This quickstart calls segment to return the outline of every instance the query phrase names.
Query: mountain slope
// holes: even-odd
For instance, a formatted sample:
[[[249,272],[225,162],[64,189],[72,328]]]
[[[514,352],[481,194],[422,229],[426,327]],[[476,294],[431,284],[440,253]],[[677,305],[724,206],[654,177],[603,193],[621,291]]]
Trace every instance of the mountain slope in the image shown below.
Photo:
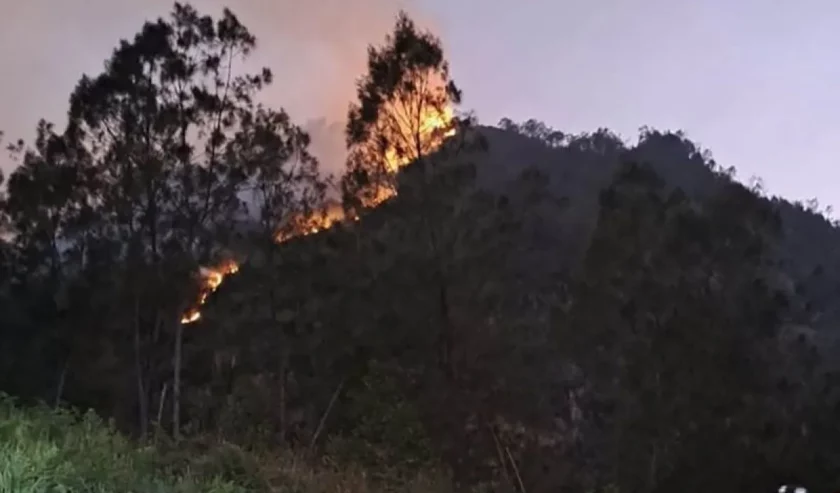
[[[186,413],[199,423],[236,423],[230,434],[251,436],[247,423],[278,423],[276,400],[284,398],[283,435],[302,442],[321,436],[348,437],[377,445],[374,461],[433,451],[460,474],[479,474],[496,452],[495,436],[474,420],[491,420],[520,453],[523,475],[544,486],[528,491],[555,491],[560,478],[614,463],[611,431],[623,426],[621,411],[658,406],[657,418],[639,411],[654,437],[671,429],[657,420],[664,419],[695,439],[683,452],[720,450],[703,446],[707,427],[728,438],[734,431],[719,428],[720,416],[738,417],[744,437],[753,437],[762,421],[787,423],[793,406],[811,395],[800,389],[782,394],[771,384],[778,374],[799,368],[797,337],[814,337],[823,348],[833,341],[838,320],[831,310],[838,271],[829,264],[838,241],[838,230],[816,215],[785,201],[757,197],[717,168],[696,146],[679,135],[647,131],[632,148],[605,131],[550,144],[509,131],[479,127],[488,149],[459,155],[458,160],[473,163],[478,191],[491,194],[414,195],[410,186],[357,221],[286,241],[267,255],[255,255],[208,300],[206,316],[187,334],[189,394]],[[766,268],[761,254],[745,258],[753,243],[742,238],[763,235],[754,214],[724,209],[733,202],[758,210],[769,204],[778,211],[786,235],[774,246],[782,268]],[[680,187],[688,198],[678,202],[662,202],[663,189],[621,181],[628,161],[649,164],[666,190]],[[793,295],[794,307],[813,305],[793,313],[779,339],[775,314],[783,303],[755,280],[764,276]],[[604,190],[617,190],[634,211],[601,205]],[[667,392],[650,394],[662,375],[672,376]],[[721,400],[720,413],[706,413],[707,397]],[[735,452],[751,458],[761,454],[763,445]],[[760,361],[756,374],[739,362]],[[698,248],[681,238],[683,233],[703,244]],[[703,419],[704,432],[698,434],[693,419]],[[771,469],[789,458],[767,459]],[[230,419],[231,413],[247,413],[247,420]],[[647,435],[626,441],[627,446],[649,439]],[[528,201],[534,189],[541,193],[539,202]],[[566,446],[578,440],[584,454]],[[335,398],[340,410],[326,416]],[[638,407],[601,407],[620,402]],[[634,360],[634,374],[621,365]],[[813,270],[823,262],[827,267],[817,276]],[[247,411],[230,405],[240,399]],[[744,408],[742,398],[758,407]],[[626,457],[639,455],[631,446]],[[719,461],[723,472],[731,462]],[[674,206],[659,213],[663,203]]]
[[[568,199],[568,206],[560,217],[553,218],[556,227],[564,233],[555,236],[557,252],[584,252],[597,217],[599,193],[609,185],[622,162],[634,162],[650,165],[669,187],[679,187],[696,199],[702,200],[711,196],[730,180],[702,150],[680,134],[649,131],[642,134],[637,145],[626,146],[615,136],[605,131],[566,139],[563,146],[551,146],[539,139],[492,127],[483,127],[478,130],[487,140],[488,150],[481,154],[474,154],[469,157],[475,161],[481,186],[503,193],[517,176],[529,167],[538,170],[548,182],[548,188],[554,196]],[[820,328],[840,328],[840,303],[836,302],[840,293],[840,229],[821,215],[782,198],[763,198],[774,205],[782,219],[783,235],[779,249],[779,260],[792,288],[809,303],[813,316],[808,325]],[[572,254],[566,267],[578,260]]]

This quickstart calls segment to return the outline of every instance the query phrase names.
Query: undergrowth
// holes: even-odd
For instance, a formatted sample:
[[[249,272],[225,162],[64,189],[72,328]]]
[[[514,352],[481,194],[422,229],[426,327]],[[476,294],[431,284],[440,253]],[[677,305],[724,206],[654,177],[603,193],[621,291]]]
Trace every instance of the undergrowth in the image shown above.
[[[391,492],[420,493],[445,493],[451,491],[447,481],[429,473],[419,474],[412,479],[389,483],[371,479],[365,468],[332,463],[325,459],[314,461],[292,453],[280,455],[247,451],[233,444],[207,439],[186,441],[175,445],[164,440],[157,440],[154,446],[138,444],[117,432],[112,423],[105,422],[92,412],[83,413],[44,406],[21,406],[11,397],[0,394],[0,493],[339,493],[378,493]]]
[[[45,406],[23,407],[7,396],[0,396],[0,493],[121,493],[128,492],[171,493],[229,493],[249,491],[219,477],[199,477],[186,471],[179,475],[167,475],[161,473],[156,452],[152,447],[139,447],[115,431],[110,423],[106,423],[91,412],[85,413],[51,409]]]

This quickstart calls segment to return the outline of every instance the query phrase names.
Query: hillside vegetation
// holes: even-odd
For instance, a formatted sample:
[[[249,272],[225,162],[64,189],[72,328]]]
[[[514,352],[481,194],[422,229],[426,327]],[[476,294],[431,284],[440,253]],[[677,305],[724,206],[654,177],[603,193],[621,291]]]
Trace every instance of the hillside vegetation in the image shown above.
[[[326,464],[315,466],[292,454],[269,454],[246,450],[227,442],[202,439],[176,445],[160,436],[147,445],[134,443],[92,412],[82,413],[54,409],[44,406],[24,406],[3,395],[0,402],[0,462],[4,466],[0,476],[0,493],[94,492],[99,493],[146,492],[165,493],[257,493],[262,492],[329,493],[349,491],[371,493],[388,490],[365,477],[364,471],[357,468],[337,467]],[[414,493],[436,493],[446,491],[442,478],[426,474],[391,486]]]
[[[270,69],[244,75],[239,63],[257,47],[255,38],[230,10],[216,19],[177,3],[169,17],[148,23],[114,50],[102,73],[82,78],[71,96],[67,128],[39,122],[34,141],[11,146],[20,159],[0,202],[0,389],[21,400],[2,403],[2,459],[13,465],[1,480],[43,492],[62,484],[71,491],[346,491],[650,492],[775,491],[780,484],[799,483],[821,492],[838,486],[836,365],[840,276],[840,229],[811,204],[803,205],[764,195],[758,183],[744,185],[683,134],[642,128],[637,142],[624,142],[607,129],[572,136],[535,121],[482,126],[464,109],[439,40],[401,14],[382,44],[372,47],[347,119],[347,172],[335,179],[324,177],[309,150],[309,138],[282,109],[259,106],[257,96],[272,80]],[[92,409],[84,418],[54,408]]]
[[[194,492],[218,493],[246,491],[220,479],[206,480],[189,475],[179,477],[158,467],[158,458],[150,448],[141,449],[122,436],[93,414],[78,415],[65,411],[56,411],[45,407],[21,409],[10,399],[4,396],[0,405],[0,462],[3,467],[0,477],[0,491],[7,493],[43,493],[59,491],[121,492],[127,491]]]

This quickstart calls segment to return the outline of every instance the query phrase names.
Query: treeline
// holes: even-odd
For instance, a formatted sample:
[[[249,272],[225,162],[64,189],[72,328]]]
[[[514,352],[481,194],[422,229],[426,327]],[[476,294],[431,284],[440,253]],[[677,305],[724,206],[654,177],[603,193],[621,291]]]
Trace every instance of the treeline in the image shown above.
[[[458,483],[519,491],[763,491],[787,482],[805,482],[817,489],[837,486],[832,375],[825,372],[805,324],[812,309],[806,296],[785,284],[777,250],[784,228],[776,203],[735,182],[681,136],[650,131],[631,149],[607,131],[571,137],[536,122],[500,124],[512,142],[528,137],[517,160],[527,163],[510,180],[491,180],[492,155],[501,138],[461,114],[429,130],[427,118],[448,114],[461,100],[438,39],[401,14],[382,46],[373,47],[347,119],[348,171],[336,182],[322,174],[308,149],[310,139],[283,111],[256,104],[258,92],[272,81],[270,70],[242,75],[236,65],[256,48],[256,38],[227,9],[218,20],[178,3],[169,18],[147,23],[132,40],[120,42],[100,75],[82,78],[71,96],[66,129],[40,122],[34,143],[12,145],[20,160],[2,196],[3,239],[0,249],[0,389],[25,398],[94,409],[140,439],[163,433],[179,440],[209,435],[252,447],[320,453],[393,477],[442,468]],[[527,164],[535,153],[555,150],[616,163],[606,184],[559,197],[545,172]],[[672,184],[640,157],[639,148],[675,148],[683,158],[703,163],[703,178],[716,185],[703,195]],[[201,268],[232,261],[241,265],[208,299],[197,322],[183,325],[180,318],[202,298]],[[345,220],[309,236],[333,190],[339,192]],[[587,199],[593,203],[594,217],[581,214]]]

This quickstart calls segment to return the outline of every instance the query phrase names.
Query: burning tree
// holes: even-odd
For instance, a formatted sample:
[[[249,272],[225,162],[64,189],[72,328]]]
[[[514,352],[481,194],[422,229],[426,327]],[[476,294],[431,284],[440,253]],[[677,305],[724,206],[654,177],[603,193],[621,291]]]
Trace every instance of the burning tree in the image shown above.
[[[360,241],[374,262],[395,267],[371,280],[371,284],[384,293],[402,293],[381,304],[388,307],[378,316],[394,321],[377,340],[391,341],[392,349],[385,343],[371,359],[392,362],[395,354],[410,351],[397,365],[408,374],[424,374],[435,393],[414,396],[433,433],[455,457],[459,447],[471,441],[458,435],[464,432],[466,416],[478,411],[464,382],[469,380],[464,348],[471,345],[470,335],[482,333],[489,298],[497,274],[475,270],[475,266],[504,265],[510,245],[503,230],[509,218],[495,207],[493,197],[474,188],[474,169],[466,153],[482,142],[469,128],[472,119],[454,117],[454,108],[461,103],[461,92],[452,80],[440,40],[429,32],[421,32],[403,11],[398,17],[393,31],[382,46],[369,48],[367,74],[358,82],[358,102],[350,107],[346,132],[349,151],[347,173],[342,184],[346,203],[351,209],[375,206],[388,199],[388,219],[381,229]],[[457,408],[447,407],[445,415],[439,412],[443,396],[459,404]],[[403,388],[412,388],[411,378],[406,378]]]
[[[358,100],[349,110],[346,133],[349,153],[346,175],[342,184],[345,197],[354,206],[375,206],[396,193],[396,171],[407,164],[426,161],[428,156],[439,148],[445,138],[454,134],[459,121],[453,115],[453,106],[460,104],[461,92],[450,78],[448,63],[445,58],[440,40],[430,32],[420,32],[405,12],[400,12],[393,33],[387,37],[384,47],[369,47],[367,74],[359,80],[357,92]]]
[[[437,302],[434,311],[439,334],[438,338],[439,364],[450,374],[453,330],[449,301],[451,255],[459,248],[454,245],[471,230],[459,223],[471,195],[468,191],[474,172],[471,164],[454,160],[456,152],[469,148],[466,129],[473,120],[455,117],[453,108],[461,103],[461,92],[451,78],[441,41],[431,32],[419,30],[405,12],[400,12],[392,32],[381,47],[369,46],[367,72],[358,82],[358,101],[349,109],[346,135],[349,154],[346,174],[342,183],[346,207],[350,210],[375,206],[396,195],[399,179],[401,218],[392,222],[392,229],[402,231],[398,238],[413,238],[405,243],[397,239],[390,245],[390,252],[418,265],[426,265],[425,271],[431,278],[427,280]]]

